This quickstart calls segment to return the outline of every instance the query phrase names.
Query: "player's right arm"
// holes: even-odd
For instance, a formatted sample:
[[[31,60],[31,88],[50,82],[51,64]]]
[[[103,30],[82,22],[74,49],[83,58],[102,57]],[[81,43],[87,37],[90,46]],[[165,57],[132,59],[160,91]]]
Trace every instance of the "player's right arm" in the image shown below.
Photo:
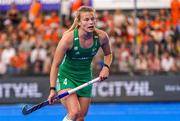
[[[63,60],[66,52],[67,52],[67,50],[71,49],[73,45],[73,33],[72,31],[67,33],[66,33],[59,42],[55,52],[54,54],[53,61],[51,66],[50,77],[50,87],[56,87],[56,83],[58,70],[59,66]],[[50,105],[52,102],[52,98],[56,95],[56,91],[52,89],[51,91],[50,89],[50,94],[48,98]]]

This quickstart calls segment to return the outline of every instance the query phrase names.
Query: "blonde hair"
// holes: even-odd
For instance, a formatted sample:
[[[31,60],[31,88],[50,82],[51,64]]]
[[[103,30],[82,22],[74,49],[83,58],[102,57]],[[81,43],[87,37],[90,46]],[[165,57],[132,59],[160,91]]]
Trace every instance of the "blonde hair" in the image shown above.
[[[64,34],[69,32],[73,30],[78,27],[78,23],[80,20],[80,14],[83,12],[91,12],[95,13],[95,9],[91,8],[93,7],[85,6],[81,6],[77,11],[75,16],[74,21],[70,28],[66,31],[65,30]]]

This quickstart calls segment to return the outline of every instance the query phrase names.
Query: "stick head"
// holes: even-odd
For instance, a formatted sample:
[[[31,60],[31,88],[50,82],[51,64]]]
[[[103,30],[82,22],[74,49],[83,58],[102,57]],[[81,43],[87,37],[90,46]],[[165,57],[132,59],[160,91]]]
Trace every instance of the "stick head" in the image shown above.
[[[25,105],[22,110],[23,115],[27,115],[28,113],[27,109],[28,111],[28,105]]]

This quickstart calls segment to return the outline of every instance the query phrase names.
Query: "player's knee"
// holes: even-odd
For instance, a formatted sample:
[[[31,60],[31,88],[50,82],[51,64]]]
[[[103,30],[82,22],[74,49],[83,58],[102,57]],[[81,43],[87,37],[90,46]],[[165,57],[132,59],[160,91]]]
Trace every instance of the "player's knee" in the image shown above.
[[[77,118],[77,121],[84,121],[84,117],[86,116],[86,113],[82,112],[80,112]]]
[[[80,113],[78,116],[76,121],[84,121],[84,114]]]
[[[69,117],[73,118],[71,119],[76,119],[80,113],[80,109],[79,108],[75,108],[73,109],[70,111],[69,111],[68,115],[69,113]]]
[[[78,117],[76,121],[84,121],[84,117]]]

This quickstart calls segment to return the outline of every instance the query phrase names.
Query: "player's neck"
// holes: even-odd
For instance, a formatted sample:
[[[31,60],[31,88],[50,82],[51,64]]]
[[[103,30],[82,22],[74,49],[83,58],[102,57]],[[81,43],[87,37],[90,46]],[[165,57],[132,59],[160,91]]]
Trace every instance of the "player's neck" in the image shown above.
[[[92,38],[93,36],[93,32],[86,32],[81,29],[79,29],[79,37],[83,39],[84,40],[88,40]]]

